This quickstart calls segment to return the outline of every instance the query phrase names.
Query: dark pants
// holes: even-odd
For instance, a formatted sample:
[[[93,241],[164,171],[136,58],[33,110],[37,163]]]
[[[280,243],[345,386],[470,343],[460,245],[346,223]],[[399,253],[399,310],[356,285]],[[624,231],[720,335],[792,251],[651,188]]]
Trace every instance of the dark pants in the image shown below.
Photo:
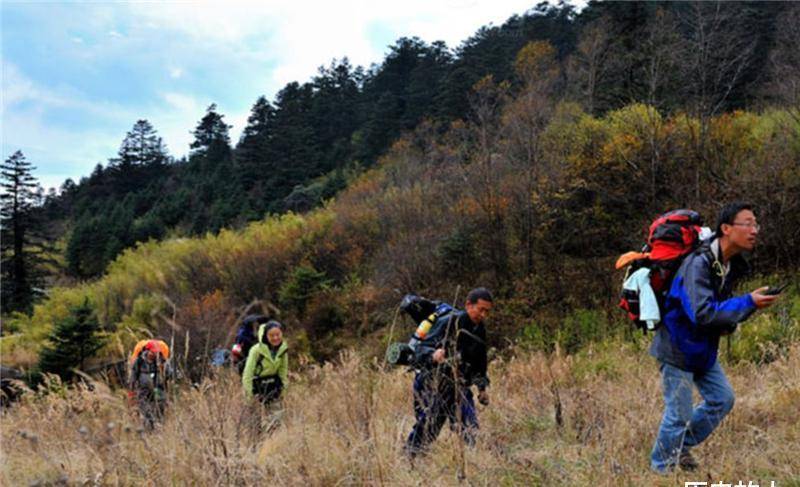
[[[254,396],[263,404],[269,404],[279,399],[282,392],[282,382],[279,376],[268,376],[254,378],[253,389]]]
[[[428,371],[421,371],[416,374],[413,387],[414,407],[416,422],[408,438],[406,445],[406,452],[413,456],[424,451],[430,443],[436,439],[444,424],[448,419],[452,430],[459,432],[464,442],[469,445],[474,445],[475,440],[474,435],[479,425],[472,393],[469,387],[460,384],[458,394],[460,398],[456,399],[456,388],[452,377],[447,375]]]
[[[166,396],[163,389],[149,389],[141,388],[136,391],[136,396],[139,412],[145,427],[148,431],[154,429],[155,425],[161,422],[164,416],[166,405]]]

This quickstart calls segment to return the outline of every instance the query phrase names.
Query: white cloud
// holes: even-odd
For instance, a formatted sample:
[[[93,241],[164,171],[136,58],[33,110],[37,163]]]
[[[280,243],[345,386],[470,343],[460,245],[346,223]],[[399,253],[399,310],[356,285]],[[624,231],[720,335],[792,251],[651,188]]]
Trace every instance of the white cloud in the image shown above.
[[[108,159],[115,156],[121,142],[136,120],[143,118],[149,120],[162,138],[171,155],[179,158],[188,154],[194,127],[214,100],[180,92],[164,92],[159,95],[160,103],[154,103],[147,107],[134,108],[108,103],[90,101],[84,96],[76,92],[63,93],[47,89],[28,78],[13,64],[3,63],[3,76],[2,150],[5,158],[19,148],[38,168],[36,175],[45,187],[58,187],[68,176],[76,180],[89,174],[97,163],[107,164]],[[231,125],[231,141],[236,144],[249,116],[249,109],[243,110],[217,103],[219,112],[225,114],[225,121]],[[78,126],[57,126],[48,120],[48,112],[55,108],[88,115],[93,122]]]
[[[491,23],[500,24],[513,14],[520,14],[533,6],[530,0],[509,0],[486,2],[455,0],[444,2],[433,2],[429,0],[409,0],[401,2],[372,2],[360,0],[344,0],[336,2],[321,2],[278,0],[269,2],[236,2],[222,3],[207,1],[160,3],[133,3],[130,8],[143,24],[178,32],[199,42],[213,45],[215,49],[239,56],[271,61],[276,65],[264,81],[269,83],[269,97],[289,81],[303,82],[315,75],[318,67],[347,56],[352,64],[367,66],[382,59],[388,46],[376,45],[369,29],[378,26],[389,28],[399,36],[417,36],[428,42],[444,40],[452,49],[482,26]]]
[[[149,120],[162,138],[171,154],[177,158],[187,154],[192,140],[191,132],[196,124],[202,117],[208,105],[190,95],[176,92],[164,92],[160,96],[164,103],[157,108],[151,110],[142,116]]]
[[[168,92],[162,94],[162,98],[167,102],[172,112],[176,110],[180,112],[195,111],[202,109],[202,105],[195,99],[191,96],[179,93]]]
[[[131,117],[131,110],[119,104],[106,102],[98,102],[90,101],[86,95],[66,86],[60,86],[56,89],[44,86],[34,81],[21,72],[13,63],[3,63],[2,68],[3,72],[2,87],[3,96],[2,102],[4,119],[9,113],[13,113],[20,104],[27,103],[26,110],[41,113],[50,108],[63,108],[85,113],[100,118],[110,118]]]
[[[65,51],[66,59],[85,64],[87,76],[119,70],[142,79],[126,78],[131,87],[131,96],[104,101],[88,84],[72,89],[53,71],[51,76],[30,80],[13,63],[26,66],[13,58],[3,64],[3,149],[10,140],[24,150],[30,150],[41,169],[51,161],[62,166],[53,169],[58,178],[86,176],[97,162],[104,162],[115,154],[123,137],[137,119],[148,118],[176,158],[188,153],[194,126],[202,118],[208,105],[215,101],[231,127],[231,141],[236,143],[245,125],[252,104],[260,94],[270,98],[289,81],[305,82],[315,75],[318,67],[347,56],[354,66],[381,62],[390,44],[400,36],[417,36],[428,42],[443,40],[453,49],[484,24],[500,24],[513,14],[521,14],[536,4],[528,0],[495,0],[489,3],[475,0],[405,0],[401,2],[279,0],[264,2],[194,0],[190,2],[138,2],[106,4],[60,4],[58,16],[39,6],[43,16],[41,32],[31,27],[31,35],[44,36],[44,32],[57,32],[53,42]],[[71,128],[54,124],[47,112],[56,108],[81,121]],[[121,80],[96,78],[94,85],[113,85]]]
[[[199,121],[205,115],[206,110],[213,100],[202,100],[188,94],[175,92],[165,92],[159,96],[164,102],[163,106],[145,114],[164,141],[173,156],[180,157],[188,154],[190,144],[193,140],[192,132]],[[217,103],[217,111],[224,115],[225,122],[231,126],[230,135],[233,144],[237,143],[241,133],[246,125],[249,114],[249,108],[245,110],[238,110],[224,104]]]
[[[6,112],[10,106],[26,100],[38,98],[41,94],[38,89],[34,86],[33,82],[21,74],[16,66],[12,64],[3,62],[2,67],[2,88],[3,112]]]
[[[115,129],[58,128],[48,123],[37,113],[14,112],[3,114],[3,158],[7,157],[16,150],[21,150],[36,169],[33,174],[45,188],[59,187],[67,177],[76,180],[88,175],[96,164],[101,163],[105,165],[108,158],[116,154],[121,138]],[[13,147],[6,142],[13,140]]]

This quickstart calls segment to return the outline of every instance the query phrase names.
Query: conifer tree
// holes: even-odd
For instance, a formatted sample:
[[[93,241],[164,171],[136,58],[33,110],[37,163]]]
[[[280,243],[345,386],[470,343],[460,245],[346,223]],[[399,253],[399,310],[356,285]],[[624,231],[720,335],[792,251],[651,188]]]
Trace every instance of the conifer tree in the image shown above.
[[[21,151],[17,151],[0,166],[2,170],[0,182],[3,192],[0,196],[0,226],[2,249],[2,312],[14,311],[29,312],[36,296],[40,294],[44,275],[43,265],[47,262],[43,255],[47,247],[36,211],[36,204],[39,186],[32,172],[35,168],[27,161]]]
[[[38,368],[39,373],[52,373],[57,374],[63,379],[68,380],[75,374],[71,371],[75,368],[82,369],[86,364],[86,360],[95,354],[104,344],[104,339],[101,335],[101,326],[92,307],[87,298],[83,304],[70,309],[70,314],[61,321],[57,323],[39,357]]]

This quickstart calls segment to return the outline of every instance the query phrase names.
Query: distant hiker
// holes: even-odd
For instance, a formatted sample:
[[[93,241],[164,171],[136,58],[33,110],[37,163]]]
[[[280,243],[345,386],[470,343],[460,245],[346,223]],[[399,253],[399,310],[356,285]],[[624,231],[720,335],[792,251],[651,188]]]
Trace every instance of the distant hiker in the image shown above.
[[[237,368],[239,374],[242,374],[251,347],[258,342],[257,333],[259,325],[269,321],[267,317],[262,315],[251,314],[246,316],[243,320],[237,332],[234,344],[231,351],[231,361]]]
[[[250,348],[244,368],[242,380],[245,395],[249,398],[255,397],[264,404],[272,403],[280,398],[283,388],[287,385],[288,373],[288,348],[283,338],[283,327],[279,322],[273,320],[261,325],[258,330],[258,342]]]
[[[743,296],[731,297],[734,283],[749,270],[741,253],[752,251],[756,244],[759,228],[752,206],[741,203],[733,203],[724,207],[720,213],[714,237],[703,242],[699,248],[685,258],[673,280],[664,304],[663,325],[657,329],[650,352],[660,363],[665,408],[662,420],[651,456],[651,469],[661,473],[670,472],[676,465],[686,470],[695,470],[698,465],[689,450],[706,439],[734,406],[734,392],[716,358],[720,336],[734,332],[738,324],[746,319],[757,309],[772,305],[777,296],[766,295],[768,288],[763,287]],[[697,387],[703,400],[693,409],[692,394],[692,383]]]
[[[128,386],[129,390],[128,395],[130,400],[136,403],[147,429],[151,429],[163,418],[166,406],[166,394],[171,372],[168,361],[169,357],[169,349],[165,342],[158,340],[141,340],[136,346],[131,356],[131,372]]]
[[[435,440],[445,422],[449,420],[452,428],[458,432],[467,445],[473,445],[478,422],[471,386],[476,386],[479,392],[478,399],[483,405],[488,405],[489,399],[486,389],[488,385],[486,333],[483,323],[493,306],[492,294],[485,288],[477,288],[468,293],[464,311],[454,311],[436,318],[434,322],[422,321],[410,343],[415,355],[413,361],[416,371],[413,387],[414,407],[416,422],[406,442],[405,451],[412,458],[425,451],[428,445]]]

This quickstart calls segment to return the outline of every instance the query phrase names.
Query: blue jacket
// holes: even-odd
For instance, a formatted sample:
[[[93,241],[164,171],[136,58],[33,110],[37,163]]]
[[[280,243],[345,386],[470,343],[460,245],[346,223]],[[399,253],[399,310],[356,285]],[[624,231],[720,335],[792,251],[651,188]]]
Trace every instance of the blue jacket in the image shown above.
[[[712,249],[712,239],[705,242],[694,252],[685,258],[675,276],[665,300],[661,327],[657,330],[649,353],[662,362],[668,363],[684,370],[701,373],[710,369],[716,362],[720,336],[735,331],[737,324],[748,318],[757,309],[749,293],[731,298],[733,283],[749,270],[746,262],[739,254],[730,260],[730,270],[723,281],[721,260]]]
[[[268,321],[266,317],[262,315],[249,315],[244,318],[238,330],[234,343],[240,344],[242,348],[242,354],[244,358],[248,357],[251,347],[259,341],[254,332],[254,325],[266,323]]]

